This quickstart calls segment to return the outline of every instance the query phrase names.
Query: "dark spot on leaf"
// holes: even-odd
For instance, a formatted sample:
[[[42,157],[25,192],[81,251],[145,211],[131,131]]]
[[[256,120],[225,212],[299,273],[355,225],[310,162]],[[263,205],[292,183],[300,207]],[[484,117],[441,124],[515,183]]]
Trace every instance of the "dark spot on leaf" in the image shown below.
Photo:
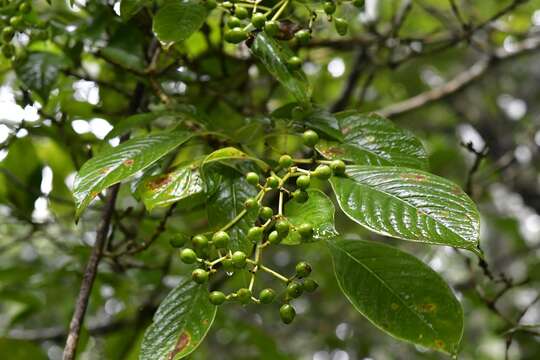
[[[151,191],[155,190],[162,187],[166,185],[171,182],[171,178],[170,174],[166,174],[168,175],[164,175],[160,176],[153,180],[149,181],[146,185],[147,189]]]
[[[189,333],[185,331],[184,331],[180,334],[174,349],[170,352],[168,356],[168,360],[173,360],[176,355],[182,351],[189,345],[191,341],[191,337]]]
[[[133,159],[127,159],[123,161],[123,163],[125,166],[129,166],[133,165],[134,161]]]
[[[445,344],[442,340],[438,339],[436,341],[435,339],[434,345],[435,343],[435,347],[439,348],[443,348]]]
[[[430,303],[426,303],[424,304],[420,304],[418,307],[420,311],[425,312],[433,312],[436,310],[437,306],[436,304]]]

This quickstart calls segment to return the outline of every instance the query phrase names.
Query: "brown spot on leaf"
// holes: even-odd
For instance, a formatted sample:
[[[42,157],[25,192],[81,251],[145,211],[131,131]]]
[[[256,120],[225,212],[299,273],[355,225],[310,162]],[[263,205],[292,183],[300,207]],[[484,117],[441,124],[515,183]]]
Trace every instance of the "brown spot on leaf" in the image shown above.
[[[183,331],[179,336],[176,344],[174,349],[170,352],[167,358],[169,360],[173,360],[176,355],[182,351],[189,345],[191,341],[191,337],[189,333],[185,331]]]
[[[426,180],[426,176],[418,174],[403,174],[400,176],[402,179],[415,181],[417,182],[421,182]]]
[[[133,165],[134,161],[133,159],[127,159],[123,161],[123,165],[128,166],[129,166]]]
[[[209,324],[209,320],[207,319],[203,319],[202,322],[203,325],[208,325]]]
[[[458,195],[459,195],[463,193],[462,189],[456,186],[454,188],[453,186],[452,193]]]
[[[324,155],[328,157],[340,156],[344,154],[345,152],[343,149],[338,147],[333,146],[325,149],[322,149],[320,150],[323,154]]]
[[[158,177],[156,179],[149,181],[146,185],[147,189],[151,191],[155,190],[164,186],[171,182],[171,178],[170,174],[166,174]]]
[[[425,312],[433,312],[436,310],[437,306],[436,304],[430,303],[426,303],[424,304],[420,304],[418,307],[420,311]]]
[[[435,347],[439,348],[443,348],[445,345],[445,344],[442,340],[438,339],[437,339],[434,341]]]

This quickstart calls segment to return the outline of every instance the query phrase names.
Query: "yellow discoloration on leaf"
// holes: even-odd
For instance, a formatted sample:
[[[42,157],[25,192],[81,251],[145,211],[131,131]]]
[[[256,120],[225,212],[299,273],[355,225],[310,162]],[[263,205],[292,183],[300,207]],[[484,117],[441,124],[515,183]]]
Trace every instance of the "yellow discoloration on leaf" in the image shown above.
[[[170,360],[174,359],[175,355],[181,352],[190,344],[191,340],[191,336],[188,332],[184,331],[179,335],[179,337],[174,349],[169,353],[168,360]]]
[[[133,165],[134,161],[133,159],[128,159],[123,161],[123,165],[128,166],[129,166]]]
[[[419,310],[423,312],[433,312],[437,309],[437,305],[432,303],[424,303],[426,304],[422,304],[418,305]]]
[[[446,345],[445,344],[442,340],[438,339],[434,341],[435,347],[438,348],[442,348]]]
[[[344,150],[338,147],[327,147],[329,148],[321,149],[320,150],[322,154],[328,157],[336,156],[340,156],[344,154],[345,152]]]
[[[109,172],[110,168],[106,167],[101,169],[98,171],[102,174],[107,174]]]
[[[391,305],[391,309],[393,310],[397,310],[399,309],[399,305],[395,303],[392,303]]]

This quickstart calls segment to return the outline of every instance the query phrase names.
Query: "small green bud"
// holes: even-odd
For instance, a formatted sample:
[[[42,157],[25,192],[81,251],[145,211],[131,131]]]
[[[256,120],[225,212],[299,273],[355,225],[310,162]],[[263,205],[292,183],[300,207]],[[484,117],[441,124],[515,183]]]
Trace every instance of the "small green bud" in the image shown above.
[[[292,306],[288,304],[285,304],[281,306],[279,311],[282,322],[286,324],[289,324],[293,321],[296,314],[295,310]]]
[[[247,235],[248,240],[249,240],[254,243],[260,242],[259,241],[262,239],[263,229],[264,228],[255,226],[249,229]]]
[[[221,5],[223,8],[230,9],[234,7],[234,4],[230,1],[225,1],[221,3]]]
[[[303,133],[302,138],[305,145],[311,147],[315,146],[318,142],[319,141],[319,137],[317,133],[315,131],[311,130],[308,130]]]
[[[332,170],[329,166],[325,165],[319,165],[315,170],[313,173],[314,176],[317,177],[322,180],[328,180],[332,175]]]
[[[245,253],[241,251],[237,251],[233,253],[231,258],[233,263],[235,267],[240,269],[241,268],[245,267],[246,263],[246,259],[247,257]]]
[[[290,230],[290,224],[287,220],[283,219],[279,220],[278,220],[275,225],[275,229],[280,236],[283,237],[287,236]]]
[[[319,286],[314,280],[310,279],[305,279],[302,285],[303,286],[303,290],[310,293],[315,291],[318,287]]]
[[[221,263],[223,267],[223,270],[227,272],[233,272],[234,270],[234,263],[232,259],[224,259]]]
[[[345,19],[336,17],[334,19],[334,25],[336,30],[338,34],[342,36],[346,35],[346,34],[348,30],[348,23]]]
[[[6,26],[2,31],[2,39],[6,42],[7,42],[11,41],[14,36],[15,32],[14,28],[10,26]]]
[[[230,236],[224,231],[217,231],[212,237],[212,242],[215,247],[220,249],[225,248],[226,248],[229,242],[230,238]]]
[[[13,28],[18,28],[23,22],[23,18],[20,16],[15,16],[11,18],[10,18],[9,22],[11,26],[15,27]]]
[[[297,70],[301,68],[302,64],[302,60],[297,56],[291,56],[287,61],[287,66],[288,66],[290,70]]]
[[[295,33],[295,37],[301,45],[307,45],[309,42],[311,38],[311,35],[309,31],[304,29],[302,29]]]
[[[24,14],[28,14],[31,10],[32,8],[30,4],[26,2],[19,5],[19,9],[20,13]]]
[[[187,264],[192,264],[196,262],[197,260],[197,255],[194,250],[193,250],[189,248],[184,248],[180,253],[180,257],[181,261]]]
[[[214,291],[209,294],[209,301],[214,305],[220,305],[222,304],[226,301],[226,297],[224,293],[219,291]]]
[[[273,212],[272,208],[268,207],[264,206],[266,207],[262,207],[259,212],[259,216],[264,220],[268,220],[269,219],[273,216]]]
[[[268,289],[263,289],[259,294],[259,299],[262,304],[269,304],[273,302],[276,296],[276,294],[274,290],[270,288],[266,288]]]
[[[328,1],[324,3],[323,8],[325,12],[327,15],[331,15],[335,13],[336,9],[336,6],[334,2],[332,1]]]
[[[271,21],[266,21],[264,27],[265,32],[271,37],[275,37],[279,34],[280,30],[280,27],[278,22],[274,20],[269,20]]]
[[[249,209],[253,208],[257,206],[257,202],[256,199],[252,198],[248,198],[244,203],[244,207],[247,209]]]
[[[260,13],[256,13],[252,15],[252,17],[251,21],[254,27],[258,29],[262,29],[265,25],[266,20],[266,16],[264,14]]]
[[[306,189],[309,187],[310,183],[310,177],[307,175],[301,175],[297,178],[296,183],[297,187],[301,189]]]
[[[309,196],[307,192],[303,190],[299,189],[296,189],[293,193],[292,195],[294,200],[298,202],[299,203],[304,203],[308,200]]]
[[[276,230],[273,231],[269,233],[268,238],[269,243],[274,244],[278,244],[282,241],[282,237],[280,236]]]
[[[244,7],[240,6],[236,6],[235,13],[236,17],[240,19],[246,19],[249,15],[249,14],[248,10]]]
[[[266,185],[271,188],[277,188],[279,185],[279,180],[278,178],[274,176],[271,176],[267,178]]]
[[[192,273],[192,277],[193,281],[199,284],[203,284],[207,282],[208,281],[209,273],[203,269],[194,269]]]
[[[294,164],[292,157],[289,155],[285,155],[287,154],[283,155],[282,155],[279,160],[279,166],[283,168],[287,168]]]
[[[296,272],[296,276],[299,278],[303,278],[309,276],[312,270],[311,266],[306,262],[301,262],[297,264],[295,268]]]
[[[215,0],[206,0],[204,4],[207,10],[212,10],[216,8],[217,6],[217,1]]]
[[[241,288],[236,291],[237,299],[243,304],[247,304],[251,299],[252,293],[249,289],[245,288]]]
[[[199,235],[197,235],[192,238],[192,242],[195,248],[201,249],[206,248],[209,244],[207,237],[201,234]]]
[[[332,169],[334,174],[337,175],[341,175],[345,174],[346,167],[345,163],[341,160],[333,160],[330,165],[331,169]]]
[[[303,292],[303,288],[301,284],[298,282],[291,282],[287,287],[287,295],[292,298],[297,298],[301,296]]]
[[[298,233],[303,237],[301,238],[307,239],[311,238],[313,235],[313,228],[311,224],[307,223],[304,223],[297,227],[297,229]]]
[[[237,44],[247,39],[249,37],[248,36],[247,32],[240,27],[236,27],[232,29],[227,31],[226,31],[224,36],[226,41],[235,44]]]
[[[172,247],[177,248],[183,247],[185,245],[189,238],[188,236],[182,233],[175,233],[169,240],[169,242]]]
[[[254,172],[250,172],[246,174],[246,179],[249,184],[254,185],[258,185],[259,183],[259,175],[256,173]]]
[[[230,16],[227,22],[227,27],[231,29],[237,28],[242,26],[241,20],[238,18],[234,16]]]

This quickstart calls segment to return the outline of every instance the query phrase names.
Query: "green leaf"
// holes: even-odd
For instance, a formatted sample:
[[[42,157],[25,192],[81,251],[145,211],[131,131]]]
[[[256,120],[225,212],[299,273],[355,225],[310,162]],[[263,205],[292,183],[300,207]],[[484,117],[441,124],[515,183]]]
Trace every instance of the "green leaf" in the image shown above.
[[[261,61],[271,75],[275,78],[301,103],[310,103],[311,89],[306,76],[302,70],[291,70],[287,65],[287,60],[295,54],[284,44],[270,37],[264,32],[259,32],[256,36],[251,48],[252,53]]]
[[[143,180],[139,185],[137,189],[137,194],[139,195],[148,211],[150,211],[156,207],[163,207],[184,199],[193,201],[193,197],[204,193],[204,184],[201,176],[198,167],[191,165],[186,165],[168,173],[149,177]]]
[[[443,279],[429,267],[414,257],[391,246],[365,241],[347,241],[328,242],[332,256],[336,278],[342,291],[355,308],[378,328],[399,339],[443,352],[456,354],[463,334],[463,312],[459,302]]]
[[[153,164],[175,148],[189,140],[193,134],[180,130],[160,133],[132,139],[114,148],[107,149],[86,162],[79,171],[76,177],[73,191],[76,202],[76,217],[78,218],[94,197],[109,186],[118,183]]]
[[[214,163],[204,167],[205,180],[208,184],[207,178],[220,179],[212,181],[218,184],[210,191],[212,195],[207,200],[207,213],[210,226],[216,229],[225,225],[235,218],[240,214],[245,212],[244,203],[247,198],[256,197],[259,189],[247,183],[244,173],[255,169],[240,171],[224,165],[220,163]],[[250,255],[253,244],[246,237],[249,228],[253,226],[258,217],[258,209],[250,209],[244,216],[229,229],[227,230],[230,236],[230,247],[232,251],[240,250]]]
[[[185,1],[173,0],[168,0],[158,11],[153,20],[153,31],[160,40],[164,42],[179,42],[187,39],[202,26],[208,14],[206,7],[198,1],[194,0]]]
[[[315,130],[320,133],[322,133],[329,137],[338,141],[343,141],[344,138],[340,130],[338,121],[334,115],[324,109],[319,108],[315,108],[308,112],[303,120],[304,125],[309,128]]]
[[[32,52],[23,60],[14,67],[18,78],[26,87],[35,92],[46,102],[52,89],[56,82],[62,69],[68,66],[68,61],[61,56],[48,52]]]
[[[258,165],[263,171],[268,171],[271,167],[262,160],[258,158],[252,157],[241,151],[233,147],[226,147],[217,150],[208,155],[204,160],[203,165],[208,163],[215,162],[229,162],[232,160],[247,160],[252,161]]]
[[[187,280],[172,290],[162,302],[154,315],[153,322],[144,335],[139,356],[139,360],[165,360],[180,359],[192,353],[202,342],[213,322],[218,308],[208,301],[208,289],[204,286],[198,285],[191,280]]]
[[[341,209],[353,220],[370,230],[380,234],[406,240],[459,247],[476,252],[479,238],[479,214],[472,200],[456,185],[448,180],[420,170],[394,167],[347,166],[347,177],[332,177],[331,182]]]
[[[150,0],[121,0],[120,7],[120,15],[124,20],[128,20],[145,6],[152,3],[151,2]]]
[[[308,223],[312,225],[314,231],[313,238],[309,241],[328,240],[337,236],[337,232],[334,226],[334,215],[335,211],[333,203],[324,193],[319,190],[309,188],[308,193],[309,197],[307,202],[303,203],[299,203],[293,200],[286,203],[284,210],[284,214],[292,225],[298,226],[304,223]],[[294,228],[285,239],[283,239],[282,244],[291,245],[296,245],[305,242]]]
[[[317,150],[324,156],[330,159],[339,159],[348,160],[358,165],[399,166],[422,169],[428,169],[428,157],[420,141],[411,133],[394,125],[390,120],[376,114],[363,114],[352,110],[335,114],[344,137],[343,143],[320,142],[317,146]]]

